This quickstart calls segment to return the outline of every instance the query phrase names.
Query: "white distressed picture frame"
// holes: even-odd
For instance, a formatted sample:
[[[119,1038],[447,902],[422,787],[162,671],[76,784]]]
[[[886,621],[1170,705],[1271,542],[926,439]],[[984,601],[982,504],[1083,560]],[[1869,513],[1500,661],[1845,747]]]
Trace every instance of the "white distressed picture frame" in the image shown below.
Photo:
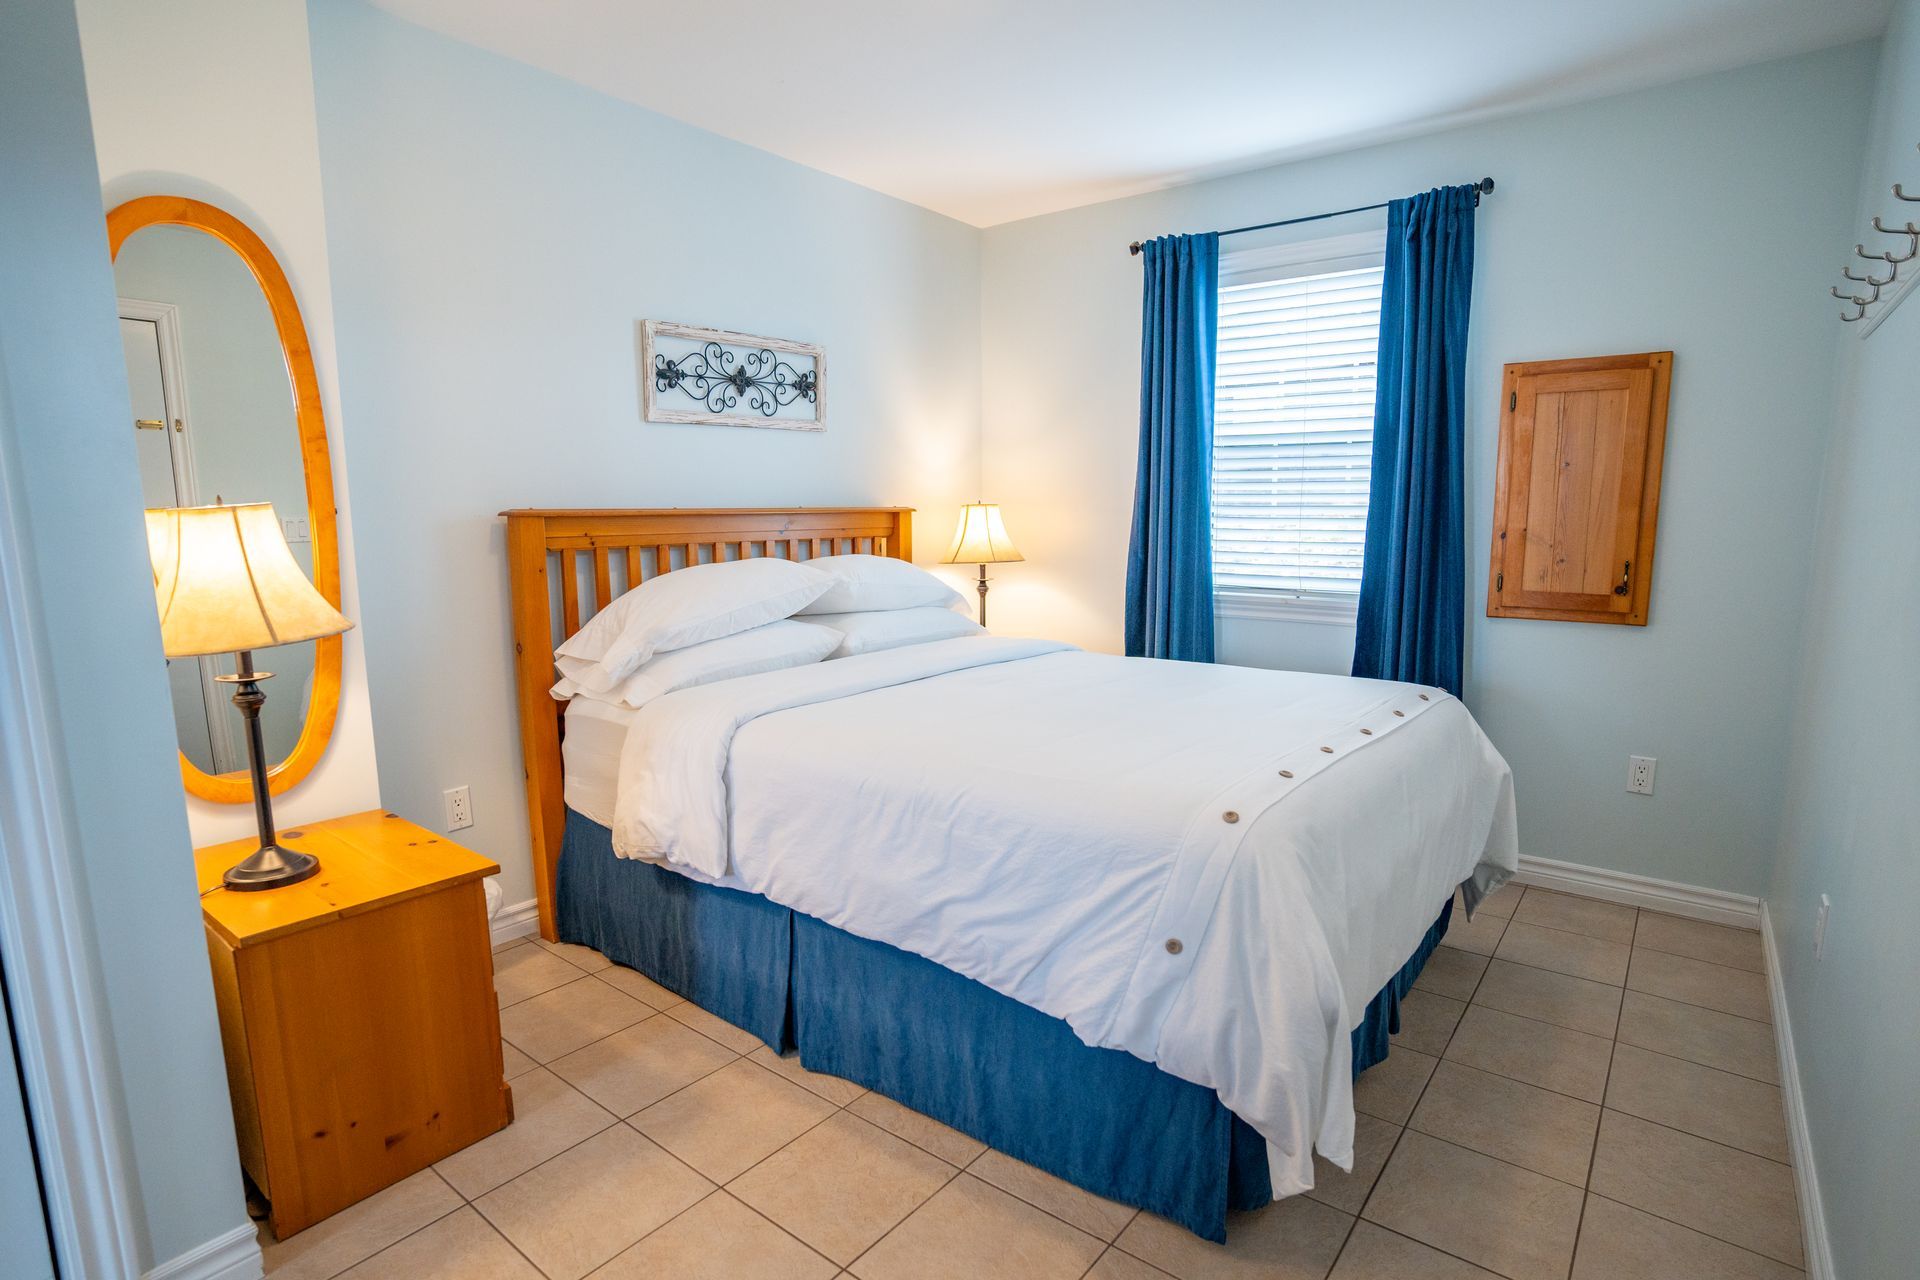
[[[818,345],[666,321],[646,320],[642,323],[641,364],[644,420],[651,423],[722,425],[800,431],[824,431],[825,349]],[[781,389],[794,375],[812,375],[812,402],[799,395],[781,403]],[[718,374],[742,370],[750,381],[741,389],[728,388]],[[680,371],[677,378],[662,372],[661,361],[671,361]],[[810,417],[790,412],[796,404],[811,409]],[[689,365],[681,363],[703,348],[708,349]],[[709,355],[715,345],[723,354],[719,358]],[[777,410],[771,415],[763,410],[770,402]]]

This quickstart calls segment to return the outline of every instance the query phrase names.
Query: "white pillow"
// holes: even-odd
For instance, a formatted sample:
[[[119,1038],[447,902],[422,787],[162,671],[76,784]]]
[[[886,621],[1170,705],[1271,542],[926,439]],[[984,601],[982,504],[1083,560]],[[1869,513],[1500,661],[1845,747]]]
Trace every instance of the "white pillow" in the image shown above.
[[[804,563],[829,574],[835,579],[830,589],[800,612],[806,615],[895,610],[926,606],[951,607],[957,603],[964,606],[964,598],[936,576],[904,560],[869,554],[824,556]]]
[[[729,636],[787,618],[819,597],[833,585],[833,577],[819,570],[781,558],[759,558],[683,568],[655,578],[629,591],[602,610],[556,651],[556,666],[586,692],[604,694],[657,654]]]
[[[810,616],[808,621],[829,627],[843,635],[842,641],[828,657],[838,658],[914,644],[958,637],[986,634],[986,629],[964,616],[939,605],[911,608]]]
[[[664,653],[645,663],[607,692],[589,694],[589,701],[600,701],[637,710],[652,700],[672,691],[725,679],[815,663],[825,658],[842,641],[841,633],[826,626],[787,620]],[[555,698],[564,700],[587,693],[575,679],[563,678],[550,690]]]

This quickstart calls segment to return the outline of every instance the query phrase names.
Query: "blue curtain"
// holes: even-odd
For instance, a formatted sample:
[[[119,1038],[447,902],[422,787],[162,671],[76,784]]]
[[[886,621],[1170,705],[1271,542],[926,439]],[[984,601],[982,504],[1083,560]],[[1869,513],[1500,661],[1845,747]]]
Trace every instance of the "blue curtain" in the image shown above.
[[[1128,655],[1210,662],[1214,656],[1213,597],[1210,537],[1210,494],[1218,282],[1218,235],[1162,236],[1144,244],[1140,432],[1135,501],[1128,564],[1125,641]]]
[[[1460,695],[1465,621],[1464,486],[1465,421],[1463,400],[1477,188],[1467,185],[1438,189],[1390,203],[1381,316],[1371,483],[1352,675],[1436,685]]]

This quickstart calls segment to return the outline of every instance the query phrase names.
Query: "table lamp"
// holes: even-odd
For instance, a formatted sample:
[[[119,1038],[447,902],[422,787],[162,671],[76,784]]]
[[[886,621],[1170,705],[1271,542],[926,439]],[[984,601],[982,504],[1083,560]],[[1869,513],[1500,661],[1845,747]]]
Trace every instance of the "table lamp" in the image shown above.
[[[320,864],[314,855],[278,845],[272,814],[260,714],[265,698],[259,684],[273,673],[254,669],[251,650],[336,635],[353,626],[311,584],[295,562],[273,508],[269,502],[223,506],[147,510],[146,522],[164,652],[169,659],[235,653],[237,673],[215,677],[236,686],[232,700],[246,721],[250,768],[260,845],[250,857],[224,872],[224,886],[237,891],[261,890],[296,883],[317,873]]]
[[[954,541],[942,563],[975,563],[979,565],[978,593],[979,599],[979,622],[984,627],[987,621],[986,604],[988,589],[986,566],[993,563],[1021,562],[1024,558],[1012,543],[1007,533],[997,504],[976,503],[963,505]]]

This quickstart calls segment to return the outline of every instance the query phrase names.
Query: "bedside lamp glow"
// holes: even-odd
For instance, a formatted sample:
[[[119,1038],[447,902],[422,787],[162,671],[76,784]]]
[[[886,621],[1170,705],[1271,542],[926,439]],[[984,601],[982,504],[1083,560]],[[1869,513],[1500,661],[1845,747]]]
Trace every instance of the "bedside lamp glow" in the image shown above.
[[[237,674],[216,679],[236,686],[232,701],[246,720],[251,776],[260,841],[257,852],[225,873],[224,884],[231,890],[258,890],[296,882],[316,874],[320,864],[312,855],[278,845],[273,822],[259,715],[265,698],[258,683],[273,674],[253,669],[251,650],[337,635],[353,626],[312,586],[295,562],[271,503],[147,510],[146,523],[164,653],[172,659],[233,652],[236,656]]]
[[[986,566],[993,563],[1019,562],[1025,560],[1007,535],[998,504],[976,503],[963,506],[952,546],[942,563],[976,563],[979,567],[978,592],[980,605],[978,621],[986,626],[986,600],[988,589]]]

